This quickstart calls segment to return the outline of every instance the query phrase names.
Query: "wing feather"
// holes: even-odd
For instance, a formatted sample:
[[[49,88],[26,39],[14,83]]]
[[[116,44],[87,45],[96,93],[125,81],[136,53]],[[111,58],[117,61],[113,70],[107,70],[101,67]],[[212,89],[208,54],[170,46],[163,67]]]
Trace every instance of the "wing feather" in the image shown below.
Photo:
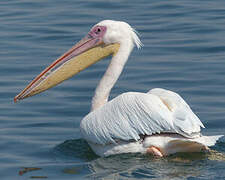
[[[187,136],[191,136],[192,134],[201,131],[199,126],[203,126],[201,122],[179,95],[171,93],[161,89],[154,89],[147,93],[140,93],[134,92],[124,93],[115,98],[103,106],[88,114],[81,122],[81,132],[84,138],[92,143],[103,144],[116,143],[117,139],[126,141],[130,140],[134,140],[136,141],[140,139],[140,135],[151,135],[156,133],[167,132],[178,133]],[[197,127],[193,130],[191,129],[192,126]],[[190,128],[185,127],[191,125]]]

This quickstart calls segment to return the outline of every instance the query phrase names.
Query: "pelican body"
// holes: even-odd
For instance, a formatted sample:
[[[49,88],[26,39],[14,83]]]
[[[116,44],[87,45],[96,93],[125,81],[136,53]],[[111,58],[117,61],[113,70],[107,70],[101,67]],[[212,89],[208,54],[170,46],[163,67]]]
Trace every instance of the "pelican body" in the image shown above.
[[[97,86],[92,102],[91,111],[82,120],[80,126],[81,133],[83,137],[88,143],[96,154],[100,156],[106,156],[123,153],[149,153],[160,157],[179,152],[198,152],[208,150],[208,146],[213,146],[222,135],[214,136],[203,136],[200,131],[204,126],[200,120],[193,112],[186,102],[176,93],[168,90],[157,88],[151,90],[146,93],[134,92],[128,92],[120,95],[108,102],[108,98],[111,90],[120,75],[127,60],[134,46],[140,48],[142,44],[135,30],[129,24],[120,21],[104,20],[95,25],[86,36],[68,51],[60,57],[42,72],[20,93],[14,99],[15,102],[42,92],[58,84],[108,56],[112,56],[112,59],[104,75]]]

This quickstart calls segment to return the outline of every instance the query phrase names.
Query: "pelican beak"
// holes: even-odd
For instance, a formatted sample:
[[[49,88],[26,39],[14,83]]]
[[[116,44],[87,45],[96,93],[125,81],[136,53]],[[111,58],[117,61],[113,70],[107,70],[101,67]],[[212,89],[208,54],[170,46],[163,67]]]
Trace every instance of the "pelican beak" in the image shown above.
[[[110,55],[114,55],[119,49],[119,44],[115,44],[105,45],[101,39],[93,37],[89,34],[85,37],[64,54],[55,61],[43,71],[20,93],[14,98],[14,102],[34,95],[42,92],[50,88],[55,86],[60,83],[76,74],[85,69],[91,65],[104,58]]]

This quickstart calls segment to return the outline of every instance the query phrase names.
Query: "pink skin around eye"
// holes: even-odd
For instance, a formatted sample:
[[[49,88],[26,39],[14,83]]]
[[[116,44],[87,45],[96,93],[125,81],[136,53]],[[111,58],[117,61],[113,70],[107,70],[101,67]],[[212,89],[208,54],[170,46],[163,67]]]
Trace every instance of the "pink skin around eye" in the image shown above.
[[[103,38],[103,37],[105,33],[107,28],[104,26],[96,26],[89,32],[89,36],[90,35],[94,38]]]

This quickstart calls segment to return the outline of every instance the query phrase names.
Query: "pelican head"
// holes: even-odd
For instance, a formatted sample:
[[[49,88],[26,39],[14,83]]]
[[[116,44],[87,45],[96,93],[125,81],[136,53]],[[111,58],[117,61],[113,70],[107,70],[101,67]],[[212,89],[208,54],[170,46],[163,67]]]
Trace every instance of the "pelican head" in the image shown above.
[[[25,89],[14,98],[14,102],[34,95],[42,92],[50,88],[55,86],[65,80],[85,69],[91,65],[108,56],[112,55],[112,56],[116,55],[119,50],[121,46],[129,45],[127,48],[131,51],[135,43],[139,47],[141,46],[141,42],[135,32],[129,24],[120,21],[104,20],[93,26],[87,35],[69,50],[56,60],[49,66],[40,73]],[[131,43],[125,43],[129,41]]]

